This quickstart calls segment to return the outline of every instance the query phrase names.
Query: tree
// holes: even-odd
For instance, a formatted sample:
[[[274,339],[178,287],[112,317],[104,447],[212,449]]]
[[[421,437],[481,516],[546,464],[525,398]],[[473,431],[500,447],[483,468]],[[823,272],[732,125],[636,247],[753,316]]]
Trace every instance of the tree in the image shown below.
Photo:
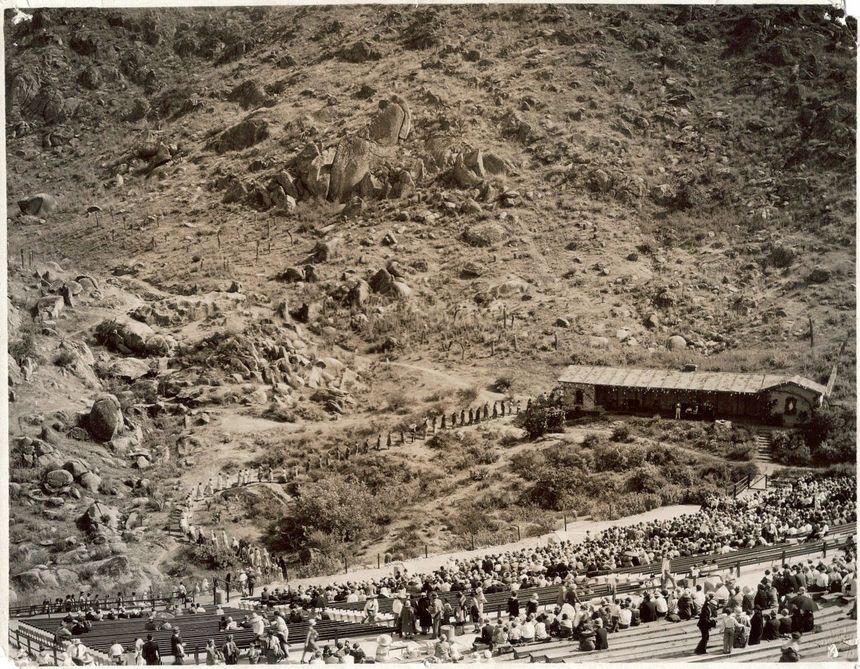
[[[531,439],[536,439],[549,432],[562,432],[564,427],[565,414],[563,409],[552,400],[548,398],[539,398],[532,401],[531,405],[519,417],[518,423],[528,434]]]
[[[823,407],[812,413],[808,422],[803,425],[802,432],[804,439],[813,459],[820,462],[854,462],[856,458],[856,415],[850,410],[840,406]]]
[[[287,544],[295,548],[305,545],[315,532],[321,532],[329,535],[334,542],[345,543],[361,539],[374,522],[375,498],[362,483],[348,482],[340,476],[333,476],[300,486],[294,512],[291,516],[283,519],[280,525],[280,533]]]

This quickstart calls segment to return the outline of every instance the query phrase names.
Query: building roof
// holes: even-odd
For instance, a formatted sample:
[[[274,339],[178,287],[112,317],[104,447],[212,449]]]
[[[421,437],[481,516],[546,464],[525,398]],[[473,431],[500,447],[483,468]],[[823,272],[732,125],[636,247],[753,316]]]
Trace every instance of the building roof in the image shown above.
[[[622,367],[613,367],[572,365],[567,367],[559,378],[559,383],[576,383],[590,385],[675,390],[691,390],[755,394],[761,391],[789,384],[810,390],[820,395],[826,395],[826,387],[802,377],[772,374],[698,371],[685,372],[677,370],[637,369]]]

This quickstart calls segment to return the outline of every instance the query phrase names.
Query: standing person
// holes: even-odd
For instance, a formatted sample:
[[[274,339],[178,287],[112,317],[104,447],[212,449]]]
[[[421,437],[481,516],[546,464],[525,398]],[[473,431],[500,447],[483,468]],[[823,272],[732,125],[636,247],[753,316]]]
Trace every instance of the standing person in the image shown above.
[[[371,623],[375,622],[378,613],[379,607],[376,597],[372,595],[368,595],[363,609],[364,613],[363,623]]]
[[[392,613],[394,616],[394,629],[399,631],[400,627],[400,617],[403,607],[403,602],[401,598],[395,597],[392,601]]]
[[[248,596],[253,597],[256,580],[255,576],[253,573],[247,578]]]
[[[318,648],[317,642],[319,635],[318,631],[315,628],[315,620],[311,619],[309,622],[309,626],[300,663],[304,663],[307,655],[309,653],[313,656],[316,652]]]
[[[508,599],[507,606],[507,611],[509,616],[514,617],[518,617],[520,610],[520,605],[516,591],[512,591]],[[562,590],[564,587],[562,584]]]
[[[477,587],[475,590],[475,603],[477,607],[478,611],[478,616],[481,620],[484,616],[484,607],[487,602],[486,598],[481,587]]]
[[[239,649],[233,638],[233,634],[227,634],[226,641],[222,649],[225,660],[225,664],[230,665],[238,664],[239,653]]]
[[[175,627],[171,637],[171,654],[174,656],[174,665],[180,665],[184,664],[184,659],[185,653],[179,627]]]
[[[239,590],[242,595],[246,595],[246,584],[248,577],[246,572],[244,569],[240,571],[238,579],[239,583]]]
[[[217,651],[214,640],[210,638],[207,642],[205,649],[206,655],[206,659],[205,664],[211,666],[216,665],[218,660]]]
[[[422,635],[428,635],[432,626],[432,615],[430,611],[430,599],[425,591],[418,600],[417,605],[418,620]]]
[[[731,654],[734,646],[735,633],[737,626],[737,622],[733,616],[730,608],[725,608],[721,620],[721,628],[723,635],[723,654]]]
[[[443,619],[444,603],[437,593],[434,593],[431,604],[430,611],[432,618],[432,629],[434,638],[439,638]]]
[[[415,612],[411,604],[411,600],[407,598],[404,603],[400,616],[399,635],[400,633],[401,638],[412,638],[416,633],[416,624]]]
[[[702,606],[698,621],[697,626],[701,634],[701,639],[694,652],[699,655],[706,654],[711,629],[715,627],[716,623],[713,617],[713,594],[709,593],[708,598]]]
[[[134,656],[133,663],[137,666],[144,665],[145,661],[143,657],[143,652],[144,642],[142,638],[136,637],[134,645]]]
[[[676,588],[676,582],[671,570],[671,560],[668,553],[664,552],[662,555],[661,564],[661,588],[666,589],[668,581],[671,581],[672,588]]]
[[[157,642],[154,641],[152,634],[148,634],[146,642],[143,644],[142,653],[142,657],[147,665],[157,665],[162,664]]]
[[[756,606],[752,617],[750,621],[750,627],[748,645],[758,645],[762,638],[764,627],[764,620],[762,610],[759,606]]]
[[[460,591],[457,602],[455,606],[455,626],[460,627],[461,633],[464,632],[467,613],[467,599],[464,592]]]

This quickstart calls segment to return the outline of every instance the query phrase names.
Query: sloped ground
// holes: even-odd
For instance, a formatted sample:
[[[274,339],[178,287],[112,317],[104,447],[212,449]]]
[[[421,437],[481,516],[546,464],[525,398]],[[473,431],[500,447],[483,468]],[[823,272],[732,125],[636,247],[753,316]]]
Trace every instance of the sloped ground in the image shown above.
[[[403,6],[104,11],[43,10],[15,26],[6,13],[9,296],[22,318],[9,320],[13,347],[31,330],[44,363],[16,391],[9,436],[35,435],[47,419],[26,423],[34,414],[87,409],[100,389],[163,409],[172,420],[151,428],[195,483],[221,468],[272,457],[270,449],[291,461],[347,442],[362,441],[435,408],[460,409],[471,389],[485,400],[499,376],[513,377],[512,396],[530,396],[549,388],[560,366],[572,361],[663,366],[695,361],[703,369],[792,371],[824,382],[834,361],[841,365],[834,398],[854,404],[855,22],[843,26],[819,8],[490,6],[416,8]],[[94,337],[97,323],[131,313],[175,345],[142,381],[83,387],[56,373],[50,362],[63,337],[85,339],[97,355],[118,355]],[[34,279],[29,257],[112,284],[64,313],[53,333],[31,327],[26,312],[50,286]],[[415,366],[414,375],[394,375],[384,357]],[[686,349],[668,350],[671,335],[684,336]],[[39,193],[53,195],[53,202],[19,201]],[[170,487],[176,472],[165,466],[164,485]]]

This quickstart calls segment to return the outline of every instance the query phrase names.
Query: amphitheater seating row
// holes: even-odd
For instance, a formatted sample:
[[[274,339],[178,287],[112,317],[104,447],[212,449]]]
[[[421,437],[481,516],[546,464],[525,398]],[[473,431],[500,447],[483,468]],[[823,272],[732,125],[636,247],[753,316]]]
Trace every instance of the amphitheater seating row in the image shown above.
[[[716,661],[723,659],[754,661],[778,661],[779,648],[785,641],[763,642],[757,646],[749,646],[743,649],[735,649],[731,655],[722,655],[722,637],[712,630],[708,655],[698,656],[692,653],[700,637],[695,620],[678,623],[659,621],[609,634],[609,650],[584,652],[577,650],[577,642],[570,640],[552,640],[515,648],[513,652],[497,658],[497,662],[629,662],[646,658],[650,661],[657,660],[675,660],[687,662]],[[816,617],[817,632],[804,635],[801,641],[801,654],[823,651],[831,644],[843,642],[855,636],[856,621],[847,618],[843,606],[828,606],[819,611]],[[851,658],[851,653],[846,651],[845,659]],[[850,651],[844,642],[842,647]]]
[[[826,539],[794,545],[784,544],[757,547],[726,554],[680,558],[672,561],[673,573],[678,574],[686,573],[693,564],[716,560],[720,569],[731,567],[793,560],[801,556],[821,552],[826,542],[829,551],[844,545],[846,535],[851,536],[856,528],[856,522],[833,529]],[[518,594],[522,607],[533,593],[537,593],[542,606],[555,602],[558,595],[558,585],[541,588],[521,589]],[[510,591],[505,591],[486,594],[485,612],[491,614],[505,609]],[[611,586],[606,583],[596,583],[577,590],[580,598],[602,597],[611,595]],[[365,605],[364,601],[352,602],[332,602],[329,607],[343,611],[360,611]],[[616,594],[622,594],[638,590],[643,582],[633,577],[629,582],[622,582],[616,585]],[[379,597],[378,601],[380,614],[391,614],[393,599]],[[647,578],[659,572],[660,562],[637,568]],[[458,592],[439,593],[441,597],[454,605],[458,597]],[[259,596],[245,601],[259,604]],[[635,572],[625,572],[632,577]]]
[[[115,639],[128,649],[132,647],[135,639],[151,634],[158,643],[160,652],[164,655],[171,655],[170,640],[173,631],[148,631],[144,629],[145,620],[138,619],[130,621],[101,621],[94,623],[92,631],[78,636],[84,645],[96,651],[106,652]],[[255,636],[251,630],[243,628],[229,632],[217,630],[220,616],[208,614],[177,616],[169,621],[174,626],[179,627],[187,653],[192,654],[196,646],[202,649],[210,638],[220,645],[226,641],[227,634],[233,634],[235,642],[241,647],[247,647]],[[391,631],[391,624],[351,624],[338,621],[318,621],[316,627],[322,641],[343,638],[378,634]],[[19,627],[29,627],[42,632],[41,645],[52,648],[56,621],[43,620],[21,623]],[[290,641],[295,642],[303,640],[309,627],[307,623],[295,623],[289,625]],[[238,622],[245,612],[238,609],[224,609],[224,614],[232,617]]]

